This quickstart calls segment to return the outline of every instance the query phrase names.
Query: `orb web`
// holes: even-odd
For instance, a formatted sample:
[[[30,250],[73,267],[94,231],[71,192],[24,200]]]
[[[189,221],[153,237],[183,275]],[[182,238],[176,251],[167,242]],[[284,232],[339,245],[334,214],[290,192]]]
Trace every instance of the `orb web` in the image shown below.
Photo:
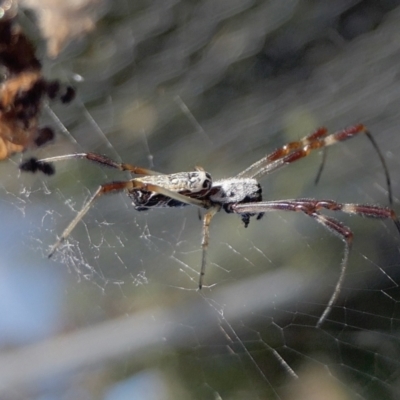
[[[96,391],[99,387],[110,399],[123,382],[123,393],[138,393],[142,387],[159,387],[158,398],[302,398],[329,393],[336,398],[394,398],[398,395],[399,269],[399,238],[390,222],[334,215],[353,230],[355,239],[342,292],[325,324],[315,327],[336,284],[343,250],[342,242],[302,215],[270,214],[244,228],[239,218],[220,212],[212,222],[205,288],[197,290],[201,253],[201,223],[196,209],[189,207],[136,213],[124,193],[101,197],[50,261],[46,257],[49,248],[100,183],[130,177],[83,161],[57,163],[54,178],[18,173],[19,156],[2,165],[1,199],[4,211],[2,251],[4,280],[21,297],[2,297],[8,315],[18,315],[10,304],[30,304],[18,288],[27,287],[26,293],[50,296],[41,284],[45,276],[54,276],[57,297],[41,297],[40,306],[29,311],[41,319],[45,303],[60,304],[47,320],[48,330],[38,336],[15,339],[16,325],[10,322],[2,338],[4,346],[16,346],[0,360],[0,377],[4,393],[38,395],[36,383],[52,383],[54,390],[70,396],[83,390]],[[43,117],[59,129],[58,140],[38,154],[43,157],[85,151],[103,153],[113,158],[167,173],[194,169],[199,164],[217,179],[232,176],[276,147],[301,137],[323,124],[332,131],[360,121],[369,127],[385,154],[393,180],[394,208],[398,208],[398,125],[397,42],[383,39],[397,30],[398,10],[380,9],[382,20],[370,20],[364,2],[322,3],[300,7],[300,2],[199,2],[191,4],[164,2],[111,5],[87,42],[72,43],[48,69],[68,77],[77,87],[77,100],[66,109],[50,105]],[[355,139],[331,148],[319,186],[313,184],[320,160],[317,154],[261,180],[265,199],[304,197],[387,205],[386,187],[379,160],[364,137]],[[34,366],[21,369],[25,359],[40,353]],[[12,273],[19,273],[19,285],[13,286]],[[368,22],[377,28],[362,31]],[[356,24],[362,14],[365,25]]]

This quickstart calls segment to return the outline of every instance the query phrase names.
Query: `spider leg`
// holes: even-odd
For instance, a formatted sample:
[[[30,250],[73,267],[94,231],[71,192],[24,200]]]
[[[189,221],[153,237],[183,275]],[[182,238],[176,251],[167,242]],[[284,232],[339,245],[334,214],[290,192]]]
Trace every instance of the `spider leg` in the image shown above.
[[[317,327],[321,326],[331,311],[340,293],[347,267],[352,241],[353,235],[350,229],[334,218],[327,217],[318,213],[319,210],[324,209],[335,211],[341,211],[345,213],[358,215],[366,217],[384,219],[391,219],[400,233],[400,223],[394,211],[389,208],[367,205],[344,203],[340,203],[330,200],[298,199],[291,199],[293,200],[276,201],[253,203],[233,204],[231,208],[233,212],[241,214],[244,213],[258,213],[272,211],[300,211],[313,218],[342,240],[345,245],[343,257],[340,268],[340,273],[339,277],[327,306],[317,323]]]
[[[246,177],[259,179],[263,175],[271,173],[280,168],[286,165],[308,156],[313,150],[322,149],[342,141],[350,139],[358,134],[363,133],[367,136],[376,151],[384,169],[388,191],[389,202],[392,204],[392,193],[390,177],[386,163],[378,145],[369,131],[362,124],[358,124],[328,135],[327,128],[320,128],[310,135],[305,137],[298,141],[291,142],[279,148],[241,172],[235,177],[242,178]],[[317,176],[317,182],[324,166],[324,160],[319,170]]]
[[[295,150],[302,148],[311,143],[327,136],[328,132],[327,128],[323,127],[319,127],[316,131],[309,135],[303,138],[298,141],[290,142],[279,148],[274,151],[258,161],[251,165],[235,177],[240,178],[246,178],[244,177],[252,178],[259,177],[268,172],[264,172],[264,170],[269,164],[279,160],[291,153]]]
[[[353,234],[350,229],[335,219],[328,217],[315,212],[313,213],[307,215],[309,215],[329,230],[334,234],[340,237],[344,243],[344,251],[342,261],[341,261],[339,278],[338,279],[333,292],[323,313],[317,322],[316,327],[320,327],[324,322],[330,313],[339,296],[343,283],[346,271],[353,238]]]
[[[101,185],[74,218],[63,232],[60,237],[51,248],[48,257],[50,258],[61,244],[69,235],[78,223],[89,210],[95,201],[101,196],[112,192],[115,193],[125,190],[129,191],[140,190],[151,192],[155,192],[183,203],[203,208],[209,208],[208,202],[186,196],[179,193],[171,191],[163,187],[153,184],[145,183],[134,179],[127,181],[117,181]]]
[[[327,148],[323,148],[322,151],[322,155],[320,164],[314,181],[315,185],[318,185],[319,182],[326,163],[327,155]]]
[[[215,205],[204,215],[203,220],[203,227],[202,250],[202,260],[199,278],[199,283],[198,287],[200,291],[202,289],[206,266],[206,259],[209,242],[209,227],[212,219],[215,214],[220,210],[221,206],[219,205]]]
[[[117,169],[121,171],[127,171],[132,174],[145,175],[165,175],[155,171],[125,163],[119,163],[105,156],[94,153],[77,153],[46,158],[38,160],[34,160],[37,165],[49,163],[68,160],[73,159],[86,159],[92,162],[98,163],[102,165]],[[35,171],[25,167],[33,160],[28,160],[20,165],[20,169],[25,170],[29,170],[35,173]],[[41,170],[39,167],[34,170]]]
[[[58,239],[51,248],[47,258],[51,258],[54,253],[66,238],[67,238],[78,223],[81,220],[91,207],[97,198],[98,199],[101,195],[113,192],[123,191],[121,190],[127,189],[130,181],[123,182],[114,182],[106,184],[100,186],[75,217],[66,228]]]
[[[392,205],[393,201],[390,177],[386,162],[382,153],[377,143],[371,133],[367,130],[364,132],[368,139],[371,143],[375,150],[380,160],[384,170],[387,188],[388,188],[388,192],[389,204]],[[319,169],[318,169],[315,180],[315,184],[317,185],[320,179],[326,162],[327,156],[327,149],[326,147],[322,149],[322,158]]]

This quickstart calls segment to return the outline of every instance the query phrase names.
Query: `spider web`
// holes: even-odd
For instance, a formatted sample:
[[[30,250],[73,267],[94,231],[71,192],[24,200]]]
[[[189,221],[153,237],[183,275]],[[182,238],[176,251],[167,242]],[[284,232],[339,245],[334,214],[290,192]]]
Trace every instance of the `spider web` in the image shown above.
[[[339,298],[326,322],[319,329],[315,326],[326,306],[336,282],[343,251],[342,242],[304,215],[271,214],[243,229],[240,218],[220,212],[212,222],[204,290],[196,291],[200,264],[201,223],[195,208],[157,210],[135,214],[126,195],[103,196],[90,211],[51,260],[46,259],[47,250],[100,183],[130,177],[83,161],[58,163],[56,177],[33,176],[17,172],[19,156],[1,165],[3,220],[1,277],[4,322],[0,335],[4,349],[0,362],[0,391],[9,398],[37,398],[49,393],[56,397],[84,398],[102,393],[105,399],[140,398],[290,399],[315,398],[399,398],[399,238],[391,222],[332,214],[352,229],[355,237],[346,279]],[[333,130],[360,122],[369,126],[386,157],[393,181],[394,207],[399,212],[398,114],[400,93],[397,81],[398,41],[393,40],[399,16],[393,0],[376,6],[368,2],[284,2],[274,1],[180,2],[165,1],[155,2],[111,2],[92,35],[69,45],[57,60],[46,64],[49,75],[65,77],[77,86],[78,98],[72,105],[48,108],[43,118],[61,132],[57,141],[34,155],[44,157],[80,151],[102,152],[113,158],[167,173],[203,166],[215,179],[232,176],[280,145],[303,136],[322,124]],[[366,139],[359,137],[330,149],[324,173],[318,186],[313,185],[320,161],[317,154],[261,180],[265,200],[304,197],[387,205],[387,196],[383,172],[378,157]],[[34,30],[32,20],[22,15],[22,23]]]

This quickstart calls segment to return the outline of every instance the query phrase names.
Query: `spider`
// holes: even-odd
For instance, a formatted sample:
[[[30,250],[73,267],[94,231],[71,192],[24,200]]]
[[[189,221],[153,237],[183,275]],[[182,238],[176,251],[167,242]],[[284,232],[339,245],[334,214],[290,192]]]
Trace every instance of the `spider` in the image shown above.
[[[316,324],[321,325],[329,314],[339,295],[346,271],[353,238],[351,230],[336,219],[320,214],[324,209],[380,219],[392,219],[400,234],[400,223],[394,211],[389,208],[372,205],[341,203],[331,200],[320,200],[307,198],[267,201],[262,201],[262,189],[257,179],[264,175],[269,174],[286,165],[308,156],[313,150],[320,149],[351,138],[361,133],[365,134],[371,142],[380,158],[385,171],[390,204],[392,200],[390,177],[383,157],[372,135],[361,123],[330,134],[324,126],[300,140],[289,143],[277,149],[232,178],[213,181],[210,174],[199,167],[194,171],[169,174],[163,174],[147,169],[124,163],[116,162],[107,157],[93,153],[81,153],[52,157],[39,160],[31,159],[20,165],[20,169],[27,171],[45,170],[48,163],[72,159],[84,159],[139,176],[127,181],[118,181],[102,184],[78,213],[52,247],[48,256],[51,257],[99,197],[105,194],[126,191],[137,211],[141,211],[164,207],[179,207],[190,205],[206,210],[203,220],[202,241],[202,257],[198,288],[202,289],[206,266],[206,258],[209,241],[209,226],[214,215],[222,209],[228,213],[239,214],[246,228],[253,216],[259,221],[266,212],[277,211],[289,211],[300,212],[314,219],[332,233],[339,237],[344,243],[344,248],[339,277],[327,306]]]

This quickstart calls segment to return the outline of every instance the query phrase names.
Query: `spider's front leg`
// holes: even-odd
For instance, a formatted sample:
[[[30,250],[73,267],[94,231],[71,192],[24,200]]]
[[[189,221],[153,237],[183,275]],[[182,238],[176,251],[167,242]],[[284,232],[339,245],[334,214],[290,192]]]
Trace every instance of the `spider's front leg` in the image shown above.
[[[39,160],[32,158],[24,161],[19,167],[22,171],[31,172],[41,171],[47,174],[44,170],[45,166],[55,162],[64,161],[74,159],[84,159],[108,167],[129,172],[132,174],[143,175],[164,175],[158,172],[126,163],[119,163],[106,156],[95,153],[88,153],[76,153],[45,158]]]

